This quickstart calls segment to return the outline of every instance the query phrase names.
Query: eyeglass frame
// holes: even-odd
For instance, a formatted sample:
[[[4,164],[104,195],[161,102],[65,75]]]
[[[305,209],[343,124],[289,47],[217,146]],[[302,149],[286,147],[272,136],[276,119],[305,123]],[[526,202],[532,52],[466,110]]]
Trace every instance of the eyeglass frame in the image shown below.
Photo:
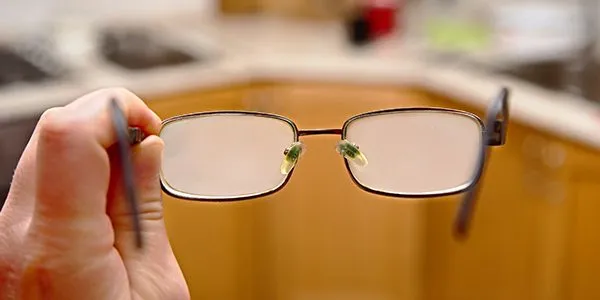
[[[364,118],[386,114],[390,114],[410,112],[432,112],[449,113],[464,116],[476,121],[482,130],[482,143],[485,143],[485,130],[483,121],[473,113],[455,109],[432,107],[404,107],[371,111],[352,116],[344,122],[341,128],[301,129],[289,118],[276,114],[263,112],[236,110],[227,110],[199,112],[181,115],[169,118],[163,121],[159,137],[164,128],[169,124],[184,120],[201,117],[225,115],[232,116],[250,116],[275,119],[284,122],[292,128],[294,136],[293,142],[299,142],[301,137],[307,136],[324,135],[336,135],[340,136],[342,141],[346,138],[348,126],[353,122]],[[216,199],[199,196],[179,191],[171,186],[161,172],[160,178],[163,190],[167,195],[181,199],[188,200],[206,202],[230,202],[245,201],[274,194],[283,189],[287,184],[293,175],[294,167],[286,176],[285,180],[276,187],[266,191],[249,195],[226,197]],[[378,195],[395,197],[400,198],[422,198],[447,196],[461,193],[468,189],[473,184],[470,180],[468,184],[453,189],[449,192],[409,193],[397,193],[381,191],[369,188],[358,181],[350,168],[348,160],[344,158],[345,166],[354,184],[358,186],[361,190]]]
[[[426,111],[431,111],[458,114],[469,117],[477,121],[481,128],[482,140],[478,163],[473,176],[469,183],[463,187],[444,193],[437,192],[413,194],[393,193],[376,190],[366,187],[358,181],[350,169],[348,159],[344,158],[346,168],[354,184],[364,191],[377,195],[401,198],[417,198],[440,197],[466,193],[459,205],[458,211],[456,215],[454,229],[455,237],[460,238],[466,237],[481,184],[481,179],[485,171],[490,154],[490,147],[503,146],[506,142],[509,118],[509,100],[510,92],[508,88],[503,87],[488,109],[485,119],[485,123],[475,114],[462,110],[434,107],[409,107],[378,110],[362,113],[351,117],[345,121],[340,129],[313,129],[299,130],[296,124],[289,118],[276,114],[252,111],[231,110],[200,112],[175,116],[162,121],[159,135],[167,124],[185,119],[201,116],[224,114],[249,115],[272,118],[286,122],[294,130],[294,142],[299,142],[300,136],[321,135],[340,135],[341,141],[345,139],[348,126],[353,122],[362,118],[384,114],[403,112]],[[167,195],[186,200],[209,202],[232,202],[245,201],[274,194],[286,186],[293,174],[295,165],[286,176],[285,181],[273,189],[262,193],[234,198],[213,200],[197,197],[189,197],[182,195],[166,184],[161,169],[160,178],[161,188]],[[129,171],[131,168],[130,156],[125,152],[125,136],[119,128],[124,128],[123,124],[122,113],[113,99],[113,119],[118,133],[122,157]],[[129,128],[129,134],[127,144],[132,145],[139,143],[144,139],[145,135],[139,128]],[[137,202],[133,189],[126,193],[135,216],[137,209]],[[132,182],[133,174],[129,172],[124,177],[126,186],[133,186]],[[133,216],[134,227],[139,231],[139,217]],[[141,234],[138,234],[136,245],[141,248]]]

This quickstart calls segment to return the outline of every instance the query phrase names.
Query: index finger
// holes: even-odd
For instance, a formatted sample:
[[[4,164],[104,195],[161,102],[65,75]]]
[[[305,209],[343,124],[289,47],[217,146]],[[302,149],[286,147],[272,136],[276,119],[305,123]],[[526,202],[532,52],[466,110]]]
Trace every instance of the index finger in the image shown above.
[[[158,134],[161,124],[161,120],[141,99],[131,92],[122,88],[112,88],[99,90],[86,95],[67,105],[65,108],[77,115],[77,118],[85,119],[90,134],[106,149],[117,142],[117,137],[114,130],[107,130],[107,128],[112,128],[112,116],[109,109],[112,99],[116,100],[124,115],[129,126],[139,128],[146,135],[153,135]]]

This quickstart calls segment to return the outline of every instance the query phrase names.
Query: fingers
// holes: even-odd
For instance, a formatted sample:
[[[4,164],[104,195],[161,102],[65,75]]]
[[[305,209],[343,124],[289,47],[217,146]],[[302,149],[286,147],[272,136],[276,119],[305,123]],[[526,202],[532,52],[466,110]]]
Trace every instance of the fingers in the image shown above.
[[[53,231],[64,230],[59,224],[80,225],[79,222],[92,222],[106,219],[106,199],[109,183],[110,166],[106,149],[116,142],[116,135],[113,126],[109,106],[112,97],[118,100],[130,125],[139,127],[149,134],[157,133],[160,126],[160,119],[138,98],[130,92],[121,89],[99,90],[87,95],[64,107],[51,109],[44,113],[38,125],[37,144],[35,153],[27,153],[35,156],[35,183],[36,199],[34,217],[53,222],[40,222],[36,224],[52,224],[53,228],[45,228]],[[71,229],[87,230],[86,226],[70,226]],[[84,233],[93,239],[93,232]]]
[[[155,287],[151,294],[145,295],[140,295],[142,299],[171,295],[173,291],[187,291],[184,285],[185,281],[172,251],[164,224],[162,198],[159,176],[164,146],[163,142],[158,136],[150,136],[134,148],[132,155],[140,215],[141,228],[143,232],[144,244],[144,249],[137,249],[134,244],[135,234],[129,208],[125,198],[123,182],[120,176],[119,164],[117,158],[111,162],[111,182],[108,197],[108,211],[115,233],[115,245],[124,261],[129,274],[134,274],[139,276],[132,276],[131,286],[134,290],[138,287]],[[140,291],[148,292],[147,288]]]
[[[116,88],[95,91],[80,98],[63,108],[54,108],[44,113],[20,159],[14,175],[9,196],[1,213],[10,220],[10,224],[15,224],[27,223],[31,217],[36,196],[36,182],[38,142],[41,131],[45,139],[61,139],[63,146],[55,145],[61,147],[68,145],[73,141],[80,143],[85,143],[94,140],[105,148],[115,141],[114,131],[108,110],[108,104],[111,98],[117,99],[130,125],[140,127],[148,134],[156,133],[160,127],[160,120],[137,96],[124,89]]]
[[[160,131],[161,122],[160,118],[151,110],[147,106],[142,100],[128,90],[118,88],[101,90],[91,93],[71,103],[65,107],[70,111],[75,113],[75,122],[82,121],[85,123],[89,134],[106,149],[116,142],[117,137],[114,130],[112,130],[112,115],[109,110],[109,107],[111,99],[116,99],[123,111],[129,125],[135,127],[139,127],[148,135],[156,134]]]

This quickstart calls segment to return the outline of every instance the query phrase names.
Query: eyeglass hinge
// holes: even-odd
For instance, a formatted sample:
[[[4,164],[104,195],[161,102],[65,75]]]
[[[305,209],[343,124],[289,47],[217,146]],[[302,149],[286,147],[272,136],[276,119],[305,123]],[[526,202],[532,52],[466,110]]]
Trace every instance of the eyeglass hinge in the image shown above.
[[[489,141],[488,140],[488,145],[493,146],[497,146],[504,145],[506,141],[506,128],[505,124],[503,120],[496,120],[494,123],[493,129],[493,133]]]

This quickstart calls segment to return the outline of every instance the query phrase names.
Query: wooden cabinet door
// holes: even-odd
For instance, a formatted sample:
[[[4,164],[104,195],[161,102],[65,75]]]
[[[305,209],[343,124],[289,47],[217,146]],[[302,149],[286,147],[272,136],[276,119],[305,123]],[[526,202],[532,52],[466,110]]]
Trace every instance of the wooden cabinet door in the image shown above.
[[[573,175],[573,183],[571,187],[571,193],[575,201],[572,213],[570,230],[571,234],[569,242],[569,255],[567,259],[567,267],[564,271],[566,290],[565,299],[571,300],[600,299],[600,286],[597,279],[600,268],[600,163],[600,151],[581,147],[579,153],[579,164]]]
[[[600,287],[598,284],[598,273],[600,268],[600,181],[597,177],[595,180],[582,180],[573,185],[573,191],[576,196],[576,203],[572,220],[571,230],[572,234],[569,257],[567,261],[568,265],[565,271],[565,279],[568,289],[565,299],[572,300],[600,299]]]
[[[302,138],[307,150],[299,162],[287,186],[281,192],[256,201],[251,207],[254,246],[252,279],[258,299],[419,299],[421,291],[420,257],[424,251],[421,247],[422,229],[421,202],[373,195],[362,191],[353,184],[344,166],[342,157],[336,153],[335,146],[340,136],[311,136]],[[410,106],[427,106],[429,101],[407,89],[382,86],[376,87],[324,84],[291,83],[277,85],[264,91],[263,102],[251,107],[256,110],[284,115],[295,121],[300,129],[329,128],[340,128],[345,120],[354,115],[376,109]]]
[[[168,232],[176,255],[189,285],[193,299],[418,299],[419,290],[420,223],[419,202],[376,196],[363,192],[352,183],[341,158],[334,149],[338,136],[322,137],[311,137],[306,140],[308,152],[301,160],[288,185],[277,194],[250,201],[226,203],[206,203],[178,200],[165,195],[165,215]],[[244,109],[278,113],[291,118],[302,128],[340,127],[345,119],[368,110],[401,106],[426,105],[426,99],[419,98],[410,91],[391,87],[360,87],[337,85],[305,84],[280,84],[215,90],[158,98],[149,98],[148,104],[163,118],[190,112],[223,109]]]
[[[247,230],[252,218],[248,213],[244,203],[207,203],[182,200],[163,195],[165,210],[165,220],[168,233],[175,254],[186,278],[193,299],[250,299],[251,288],[248,284],[252,274],[245,258],[251,253],[253,243]],[[182,114],[214,110],[238,110],[244,108],[244,101],[251,88],[247,86],[236,86],[204,91],[197,91],[161,97],[144,97],[150,107],[163,119]]]
[[[567,174],[569,158],[567,145],[553,137],[512,121],[509,127],[507,144],[492,150],[487,170],[482,179],[482,185],[469,238],[464,241],[456,241],[449,234],[458,203],[463,195],[426,202],[424,256],[424,299],[439,300],[474,300],[479,299],[502,300],[561,299],[563,284],[562,270],[564,266],[569,232],[570,209],[572,202],[568,195],[569,183]],[[470,110],[481,116],[482,110],[469,108],[447,100],[444,106]]]
[[[470,238],[463,242],[454,241],[451,234],[452,222],[460,196],[418,201],[378,196],[364,192],[353,184],[340,156],[334,150],[338,136],[303,137],[307,149],[287,186],[278,193],[255,200],[229,203],[202,203],[165,198],[165,216],[170,238],[191,290],[193,299],[428,299],[434,300],[507,299],[581,299],[598,291],[589,277],[595,267],[593,252],[583,247],[588,243],[595,245],[592,229],[595,217],[593,202],[587,202],[598,186],[573,179],[571,175],[573,147],[551,136],[514,122],[510,126],[507,146],[494,149],[483,184]],[[253,110],[280,114],[290,118],[302,129],[339,128],[348,117],[370,110],[408,106],[440,106],[471,110],[446,98],[409,88],[302,83],[246,86],[151,99],[147,102],[163,118],[189,112],[226,109]],[[574,231],[579,229],[577,248],[567,247]],[[582,259],[572,265],[573,253]],[[576,215],[584,217],[578,223],[572,223]],[[587,265],[583,262],[584,257],[593,262]],[[572,281],[564,277],[574,273]],[[573,200],[586,198],[586,202]]]

